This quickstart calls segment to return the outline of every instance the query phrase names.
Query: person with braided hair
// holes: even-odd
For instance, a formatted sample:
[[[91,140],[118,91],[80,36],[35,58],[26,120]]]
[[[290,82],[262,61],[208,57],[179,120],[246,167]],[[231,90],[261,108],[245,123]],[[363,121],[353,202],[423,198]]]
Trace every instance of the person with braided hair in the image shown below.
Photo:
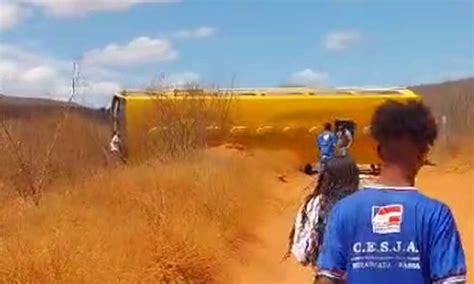
[[[349,157],[338,157],[330,160],[324,170],[318,177],[318,183],[314,190],[305,199],[297,215],[296,220],[290,233],[288,251],[286,257],[293,255],[299,263],[305,266],[310,266],[317,271],[316,261],[319,251],[319,247],[322,242],[328,214],[337,201],[357,191],[359,184],[359,171],[354,161]]]

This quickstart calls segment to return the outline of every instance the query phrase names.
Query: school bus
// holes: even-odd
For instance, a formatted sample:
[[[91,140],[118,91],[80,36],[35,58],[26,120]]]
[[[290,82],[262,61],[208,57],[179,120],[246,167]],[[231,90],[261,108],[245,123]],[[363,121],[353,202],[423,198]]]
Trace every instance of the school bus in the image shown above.
[[[112,103],[113,130],[120,133],[123,146],[123,154],[129,159],[139,159],[148,155],[144,149],[147,137],[156,130],[165,129],[170,120],[165,123],[155,118],[165,109],[169,112],[175,112],[189,104],[189,97],[200,100],[193,108],[221,104],[220,111],[226,113],[226,123],[207,120],[205,127],[213,146],[230,142],[242,144],[249,147],[257,147],[293,150],[301,159],[302,163],[313,163],[317,161],[316,137],[323,129],[325,123],[330,122],[336,127],[342,123],[354,134],[354,143],[350,150],[351,155],[358,164],[375,165],[379,163],[376,146],[370,135],[370,120],[376,108],[387,100],[406,102],[410,100],[420,100],[419,96],[407,88],[347,88],[319,89],[282,87],[284,88],[265,88],[208,90],[204,89],[194,90],[167,90],[155,91],[125,90],[115,94]],[[188,120],[199,119],[191,115]]]

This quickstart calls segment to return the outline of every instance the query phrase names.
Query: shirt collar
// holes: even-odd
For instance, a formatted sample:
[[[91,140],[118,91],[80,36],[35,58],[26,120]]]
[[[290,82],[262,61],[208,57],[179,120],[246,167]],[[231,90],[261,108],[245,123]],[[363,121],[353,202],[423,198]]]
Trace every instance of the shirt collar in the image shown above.
[[[403,191],[415,191],[419,190],[415,187],[413,186],[389,186],[378,184],[368,184],[370,185],[366,185],[365,188],[376,189],[384,190]]]

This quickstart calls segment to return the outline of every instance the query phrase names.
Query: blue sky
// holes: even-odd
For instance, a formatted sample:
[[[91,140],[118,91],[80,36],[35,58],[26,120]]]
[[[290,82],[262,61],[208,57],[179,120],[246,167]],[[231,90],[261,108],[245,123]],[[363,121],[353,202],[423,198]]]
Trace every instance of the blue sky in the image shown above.
[[[408,85],[474,76],[474,1],[340,1],[336,0],[318,1],[270,1],[192,0],[175,1],[65,0],[60,1],[48,0],[0,0],[0,92],[18,95],[64,97],[71,71],[71,60],[80,62],[86,104],[103,105],[108,99],[107,92],[120,88],[140,88],[152,83],[176,86],[191,82],[198,82],[207,85],[251,87],[291,84],[315,86],[369,86]]]

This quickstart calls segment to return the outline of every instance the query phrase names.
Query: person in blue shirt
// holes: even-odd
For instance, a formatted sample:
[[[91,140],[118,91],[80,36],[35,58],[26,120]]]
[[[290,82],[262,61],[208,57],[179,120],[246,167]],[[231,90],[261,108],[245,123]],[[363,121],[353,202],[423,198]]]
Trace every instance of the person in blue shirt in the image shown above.
[[[381,174],[377,184],[364,188],[337,203],[331,211],[318,261],[319,272],[316,283],[324,284],[345,282],[358,284],[377,283],[389,284],[394,283],[465,283],[467,274],[464,253],[459,233],[453,216],[448,206],[436,200],[426,197],[415,186],[415,178],[437,136],[437,126],[429,109],[421,102],[400,103],[391,101],[380,106],[372,118],[371,127],[372,136],[378,143],[378,153],[383,162]]]
[[[319,152],[320,158],[320,167],[319,172],[323,171],[327,165],[328,162],[334,157],[334,153],[337,142],[337,137],[332,131],[332,127],[331,123],[325,123],[324,127],[324,131],[318,136],[317,140],[317,144]]]

